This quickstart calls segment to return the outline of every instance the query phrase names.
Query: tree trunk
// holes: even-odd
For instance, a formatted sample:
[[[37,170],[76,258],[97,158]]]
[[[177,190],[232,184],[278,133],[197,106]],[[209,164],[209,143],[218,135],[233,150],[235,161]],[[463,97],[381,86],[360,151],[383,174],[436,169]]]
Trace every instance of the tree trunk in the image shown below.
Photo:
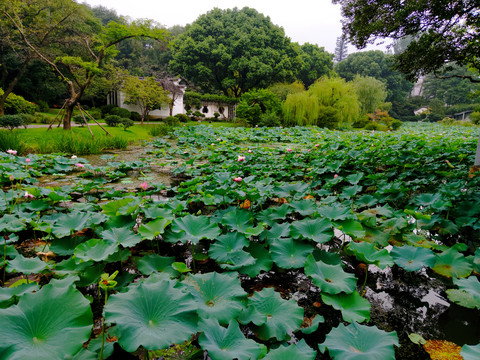
[[[66,105],[65,108],[65,114],[63,120],[63,129],[66,130],[71,130],[71,117],[72,119],[74,109],[76,105],[76,102],[71,102],[73,101],[68,100]]]

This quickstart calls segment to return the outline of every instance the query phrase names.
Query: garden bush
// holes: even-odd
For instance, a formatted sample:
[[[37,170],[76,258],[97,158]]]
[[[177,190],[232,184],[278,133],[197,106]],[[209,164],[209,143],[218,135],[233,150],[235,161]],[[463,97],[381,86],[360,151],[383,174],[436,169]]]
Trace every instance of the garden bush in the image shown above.
[[[19,114],[15,115],[5,115],[1,117],[0,118],[0,127],[7,128],[11,131],[16,128],[20,127],[24,125],[24,117]]]
[[[114,127],[115,127],[121,123],[121,117],[117,115],[106,115],[104,119],[106,124],[109,126]]]
[[[5,104],[5,114],[9,115],[18,114],[24,113],[33,115],[36,109],[36,105],[26,100],[21,96],[17,95],[11,92],[6,99]],[[4,92],[0,87],[0,96],[4,94]]]
[[[77,124],[81,125],[82,127],[86,124],[85,120],[83,116],[79,114],[80,115],[76,115],[72,117],[72,120]]]
[[[171,126],[165,125],[156,125],[154,126],[149,128],[149,133],[153,136],[163,136],[167,135],[174,130],[173,129]]]
[[[261,127],[277,127],[281,125],[281,122],[278,115],[276,113],[268,112],[266,113],[261,115],[260,120],[258,124]]]
[[[43,100],[38,100],[36,104],[37,106],[37,110],[40,112],[48,112],[49,110],[49,106],[47,102]]]
[[[189,119],[187,115],[183,114],[176,114],[175,117],[181,122],[188,122]]]
[[[395,119],[390,123],[390,127],[392,130],[396,130],[401,127],[403,123],[402,122],[402,121]]]
[[[101,112],[101,118],[105,118],[106,116],[110,114],[111,110],[117,107],[117,106],[112,104],[108,104],[108,105],[101,106],[100,110]]]
[[[121,124],[123,127],[126,132],[126,130],[127,128],[132,126],[134,125],[134,121],[129,118],[121,118]]]
[[[169,126],[174,126],[178,125],[179,119],[173,116],[169,116],[164,119],[165,124]]]
[[[137,112],[134,111],[130,112],[130,119],[134,121],[140,121],[141,119],[141,115]]]
[[[473,124],[478,125],[480,124],[480,111],[475,111],[470,114],[470,119]]]
[[[131,114],[132,113],[128,110],[124,108],[119,107],[115,107],[111,109],[109,113],[111,115],[116,115],[122,118],[130,118]]]

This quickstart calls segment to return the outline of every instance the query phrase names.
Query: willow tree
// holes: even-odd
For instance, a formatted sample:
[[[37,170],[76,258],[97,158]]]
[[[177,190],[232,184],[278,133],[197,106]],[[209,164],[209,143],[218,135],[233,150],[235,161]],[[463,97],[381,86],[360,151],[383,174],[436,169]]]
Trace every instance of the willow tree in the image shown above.
[[[372,77],[356,75],[354,79],[353,84],[356,93],[359,101],[360,107],[360,114],[364,115],[368,113],[372,113],[376,110],[380,108],[385,102],[387,95],[386,87],[385,83]]]
[[[68,87],[69,96],[65,101],[64,107],[63,126],[65,130],[71,129],[71,120],[73,111],[96,76],[101,76],[105,66],[116,54],[115,45],[126,39],[147,37],[159,40],[164,40],[166,36],[166,30],[152,27],[150,21],[133,22],[128,24],[122,24],[111,22],[106,26],[102,26],[99,22],[86,7],[71,0],[56,0],[54,1],[45,1],[44,7],[39,8],[37,14],[52,13],[59,11],[64,7],[68,7],[72,9],[83,17],[82,25],[70,31],[59,31],[57,35],[60,39],[57,46],[53,49],[45,49],[36,45],[32,35],[28,29],[35,20],[35,16],[27,20],[17,15],[23,3],[35,5],[36,1],[19,2],[13,1],[1,6],[2,17],[9,21],[13,34],[41,60],[48,64],[57,75]]]
[[[315,82],[306,92],[289,95],[283,105],[284,118],[285,124],[312,125],[316,125],[321,127],[336,128],[350,124],[356,120],[359,114],[360,106],[353,84],[337,77],[322,77]]]

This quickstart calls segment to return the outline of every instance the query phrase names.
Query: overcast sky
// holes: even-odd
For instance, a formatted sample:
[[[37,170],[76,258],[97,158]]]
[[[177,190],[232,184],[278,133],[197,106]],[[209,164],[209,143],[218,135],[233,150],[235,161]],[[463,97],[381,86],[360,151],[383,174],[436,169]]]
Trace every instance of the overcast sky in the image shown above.
[[[168,27],[175,25],[185,25],[193,22],[201,15],[217,7],[222,9],[250,7],[269,17],[274,24],[283,27],[286,35],[293,41],[302,44],[308,42],[323,47],[329,52],[333,53],[335,49],[336,38],[341,35],[341,22],[340,5],[333,5],[330,0],[296,0],[290,1],[268,0],[163,0],[78,0],[78,2],[84,2],[92,6],[100,5],[116,11],[118,15],[127,16],[133,19],[145,18],[154,20]],[[349,45],[349,54],[357,51],[354,47]],[[368,49],[380,48],[384,51],[385,47],[369,47]]]

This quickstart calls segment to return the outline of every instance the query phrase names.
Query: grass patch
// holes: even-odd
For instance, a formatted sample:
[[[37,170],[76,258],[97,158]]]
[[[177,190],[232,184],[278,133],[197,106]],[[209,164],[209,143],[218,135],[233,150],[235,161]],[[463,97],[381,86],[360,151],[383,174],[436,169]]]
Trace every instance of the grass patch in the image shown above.
[[[26,145],[24,140],[22,139],[17,130],[12,131],[4,130],[0,130],[0,151],[15,150],[17,151],[18,155],[23,155],[26,151]]]

